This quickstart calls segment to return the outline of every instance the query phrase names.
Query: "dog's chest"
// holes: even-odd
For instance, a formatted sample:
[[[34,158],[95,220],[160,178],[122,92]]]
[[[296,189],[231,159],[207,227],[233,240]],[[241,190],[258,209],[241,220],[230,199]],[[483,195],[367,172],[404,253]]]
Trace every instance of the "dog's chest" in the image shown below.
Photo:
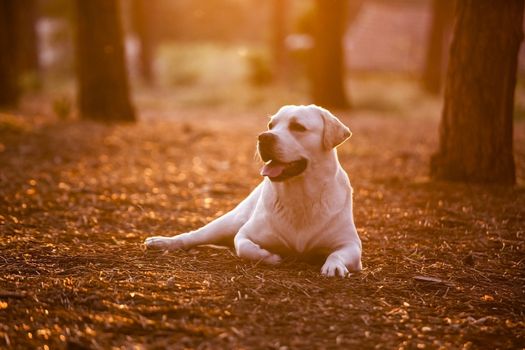
[[[296,254],[300,255],[322,251],[330,247],[329,240],[327,236],[320,230],[316,231],[309,229],[286,228],[283,227],[273,230],[270,240],[272,249],[271,251],[286,253],[287,255],[292,254]]]
[[[317,186],[317,190],[304,190],[304,188],[289,188],[287,192],[269,191],[263,198],[263,205],[261,209],[260,223],[263,232],[259,232],[257,241],[263,246],[270,247],[277,252],[283,250],[289,253],[301,254],[333,247],[336,242],[339,228],[337,223],[346,217],[351,212],[351,199],[350,194],[346,187],[333,182],[331,186]]]
[[[320,248],[326,245],[325,241],[327,237],[327,229],[329,225],[330,218],[327,211],[318,203],[310,203],[312,206],[294,206],[293,208],[283,209],[275,213],[271,220],[271,233],[278,244],[290,252],[295,253],[306,253]]]

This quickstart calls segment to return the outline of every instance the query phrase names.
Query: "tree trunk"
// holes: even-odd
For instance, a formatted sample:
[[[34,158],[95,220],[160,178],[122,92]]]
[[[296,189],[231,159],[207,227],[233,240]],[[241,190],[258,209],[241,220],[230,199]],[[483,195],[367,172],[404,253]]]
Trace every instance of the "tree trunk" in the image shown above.
[[[272,0],[272,35],[271,46],[273,58],[274,76],[279,80],[286,80],[287,69],[287,50],[285,45],[286,33],[286,21],[288,5],[288,0]]]
[[[155,11],[155,8],[152,8],[156,2],[155,0],[148,3],[145,2],[148,0],[133,0],[131,9],[132,15],[133,26],[139,42],[140,43],[139,62],[139,68],[140,74],[144,82],[150,85],[153,81],[153,66],[152,62],[154,49],[155,45],[152,24],[152,15]]]
[[[38,55],[36,31],[37,8],[37,4],[35,0],[0,0],[0,106],[11,107],[16,105],[20,96],[22,87],[28,88],[33,86],[37,77],[38,67]]]
[[[346,108],[350,106],[346,95],[344,80],[345,76],[345,66],[343,44],[343,39],[346,28],[347,0],[315,0],[316,10],[314,25],[314,39],[312,77],[311,91],[314,103],[325,107],[342,108]]]
[[[11,107],[16,105],[20,93],[17,82],[17,74],[15,65],[14,50],[14,39],[13,30],[14,26],[12,13],[13,4],[11,0],[0,0],[0,107]]]
[[[78,97],[79,110],[82,118],[106,121],[135,121],[135,113],[129,97],[128,79],[124,55],[123,37],[119,10],[117,0],[76,0],[76,57],[78,88]]]
[[[471,182],[486,182],[508,184],[515,184],[515,168],[513,156],[513,104],[519,46],[523,36],[522,31],[524,0],[507,0],[503,1],[483,0],[461,0],[457,4],[456,20],[445,89],[445,100],[440,129],[440,142],[439,151],[433,157],[431,163],[431,175],[438,179]]]
[[[423,90],[436,95],[440,93],[442,88],[442,80],[444,68],[446,65],[446,57],[444,54],[449,44],[450,28],[453,20],[455,4],[454,0],[433,0],[432,5],[432,20],[428,35],[426,56],[422,79]]]

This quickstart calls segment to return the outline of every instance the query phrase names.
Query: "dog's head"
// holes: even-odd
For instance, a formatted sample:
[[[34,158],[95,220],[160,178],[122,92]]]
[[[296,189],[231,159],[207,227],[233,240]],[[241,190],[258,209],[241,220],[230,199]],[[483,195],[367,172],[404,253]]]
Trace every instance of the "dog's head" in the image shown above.
[[[261,175],[267,176],[273,181],[283,181],[302,174],[316,162],[320,162],[328,158],[334,148],[351,136],[351,131],[326,109],[313,105],[307,106],[284,106],[276,114],[272,116],[268,125],[268,131],[261,133],[258,137],[258,152],[265,164],[261,171]]]

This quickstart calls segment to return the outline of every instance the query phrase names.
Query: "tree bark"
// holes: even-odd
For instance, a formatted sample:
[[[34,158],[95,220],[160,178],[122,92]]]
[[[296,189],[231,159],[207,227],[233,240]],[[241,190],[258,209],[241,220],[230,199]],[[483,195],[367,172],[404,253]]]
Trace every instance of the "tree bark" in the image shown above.
[[[314,103],[325,107],[340,108],[345,108],[349,107],[344,81],[345,75],[345,67],[343,43],[343,39],[346,28],[347,0],[315,0],[316,10],[314,24],[314,45],[312,57],[312,81],[311,92]]]
[[[23,80],[28,81],[30,77],[33,81],[37,78],[38,68],[38,55],[36,29],[37,11],[37,4],[35,0],[0,0],[0,106],[9,107],[15,107],[21,94],[22,84]]]
[[[513,156],[513,103],[516,78],[519,47],[523,37],[522,26],[523,20],[524,0],[507,0],[503,1],[483,0],[462,0],[457,3],[456,20],[445,89],[445,99],[440,128],[440,143],[438,152],[431,159],[431,174],[434,178],[455,181],[515,184],[515,168]]]
[[[9,0],[0,0],[0,107],[11,107],[16,105],[20,93],[17,82],[17,73],[15,65],[14,50],[14,39],[13,30],[14,26],[12,13],[13,3]]]
[[[432,5],[432,19],[428,34],[427,48],[422,78],[422,85],[424,90],[432,94],[438,95],[441,91],[444,68],[446,65],[446,57],[444,53],[449,45],[450,28],[453,20],[455,4],[455,0],[433,0]]]
[[[106,121],[135,121],[135,113],[129,97],[129,87],[125,61],[121,20],[117,0],[76,0],[76,64],[78,88],[78,97],[79,111],[82,118]]]

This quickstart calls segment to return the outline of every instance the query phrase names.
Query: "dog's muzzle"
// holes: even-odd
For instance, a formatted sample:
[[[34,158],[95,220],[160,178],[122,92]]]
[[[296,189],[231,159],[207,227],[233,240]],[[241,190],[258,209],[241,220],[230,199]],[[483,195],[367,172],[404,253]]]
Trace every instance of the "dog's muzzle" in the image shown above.
[[[277,136],[269,132],[264,132],[259,135],[258,140],[258,152],[264,162],[266,163],[261,170],[261,176],[267,176],[271,181],[280,182],[299,175],[303,173],[307,166],[308,162],[306,159],[302,158],[298,160],[290,162],[281,162],[275,154],[274,148],[277,141]]]

